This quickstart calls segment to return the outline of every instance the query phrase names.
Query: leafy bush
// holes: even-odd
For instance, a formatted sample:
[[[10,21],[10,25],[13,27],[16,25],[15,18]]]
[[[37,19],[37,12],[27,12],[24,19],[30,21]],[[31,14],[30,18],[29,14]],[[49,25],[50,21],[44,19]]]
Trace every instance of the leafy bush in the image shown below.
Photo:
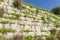
[[[46,35],[47,40],[59,40],[55,37],[57,36],[51,35],[47,36]]]
[[[54,8],[50,11],[53,12],[55,14],[60,15],[60,6]]]
[[[45,39],[41,37],[43,36],[35,35],[33,38],[33,40],[43,40]]]
[[[0,35],[0,40],[6,40],[6,37],[4,35]]]
[[[26,37],[25,40],[32,40],[33,37],[30,35]]]
[[[16,32],[16,31],[12,29],[0,28],[0,32],[4,33],[9,32]]]

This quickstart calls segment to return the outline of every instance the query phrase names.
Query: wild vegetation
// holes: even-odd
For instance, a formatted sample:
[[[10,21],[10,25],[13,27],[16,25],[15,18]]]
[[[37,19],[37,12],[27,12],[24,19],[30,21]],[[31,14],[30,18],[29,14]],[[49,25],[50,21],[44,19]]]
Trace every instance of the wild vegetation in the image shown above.
[[[20,8],[22,7],[22,0],[14,0],[13,2],[13,6],[19,9]]]
[[[20,0],[14,0],[13,2],[11,5],[10,2],[11,1],[12,2],[11,0],[9,0],[9,2],[7,1],[6,3],[4,0],[0,2],[0,8],[1,6],[0,11],[0,17],[1,15],[0,20],[0,40],[60,40],[60,17],[57,16],[53,14],[50,14],[52,13],[44,9],[40,8],[38,8],[30,4],[25,3],[21,4],[19,3],[21,3]],[[16,4],[16,2],[17,2],[17,3]],[[13,7],[12,5],[13,4]],[[21,5],[22,5],[22,6],[21,7]]]
[[[60,16],[60,6],[54,8],[50,11],[57,15]]]

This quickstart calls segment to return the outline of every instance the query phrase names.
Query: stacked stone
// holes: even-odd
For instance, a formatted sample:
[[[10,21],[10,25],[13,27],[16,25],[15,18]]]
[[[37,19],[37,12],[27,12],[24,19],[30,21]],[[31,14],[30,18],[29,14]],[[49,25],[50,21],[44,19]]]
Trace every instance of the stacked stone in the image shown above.
[[[3,36],[7,38],[5,39],[12,38],[17,34],[19,33],[19,34],[24,36],[33,35],[31,36],[38,35],[50,35],[50,31],[48,31],[52,29],[50,28],[55,28],[55,24],[53,23],[58,19],[56,19],[50,15],[51,14],[47,12],[42,10],[36,9],[38,8],[31,7],[27,5],[22,5],[25,7],[20,10],[18,10],[18,9],[13,7],[10,5],[9,5],[7,1],[3,1],[5,2],[1,2],[0,6],[2,7],[2,5],[5,11],[6,12],[2,15],[4,16],[0,18],[0,28],[1,32],[0,30],[0,35],[5,35]],[[52,21],[53,20],[55,21]]]

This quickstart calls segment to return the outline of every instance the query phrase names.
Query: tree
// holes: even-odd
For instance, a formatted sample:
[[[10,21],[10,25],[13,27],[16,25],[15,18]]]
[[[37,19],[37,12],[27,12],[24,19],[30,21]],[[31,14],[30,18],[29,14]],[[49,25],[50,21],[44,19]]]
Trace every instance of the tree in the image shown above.
[[[54,8],[50,11],[57,15],[60,15],[60,6]]]

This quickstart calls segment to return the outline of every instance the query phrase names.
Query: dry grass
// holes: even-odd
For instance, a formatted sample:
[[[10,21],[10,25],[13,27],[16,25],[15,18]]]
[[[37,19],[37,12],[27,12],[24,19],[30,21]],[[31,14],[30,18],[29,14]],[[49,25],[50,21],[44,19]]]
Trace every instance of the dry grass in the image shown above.
[[[14,38],[14,40],[23,40],[23,36],[22,35],[18,35],[18,33]]]
[[[0,6],[0,18],[4,16],[3,15],[5,12],[3,7],[1,8]]]
[[[21,8],[22,6],[22,1],[20,0],[14,0],[13,5],[13,6],[17,8]]]

